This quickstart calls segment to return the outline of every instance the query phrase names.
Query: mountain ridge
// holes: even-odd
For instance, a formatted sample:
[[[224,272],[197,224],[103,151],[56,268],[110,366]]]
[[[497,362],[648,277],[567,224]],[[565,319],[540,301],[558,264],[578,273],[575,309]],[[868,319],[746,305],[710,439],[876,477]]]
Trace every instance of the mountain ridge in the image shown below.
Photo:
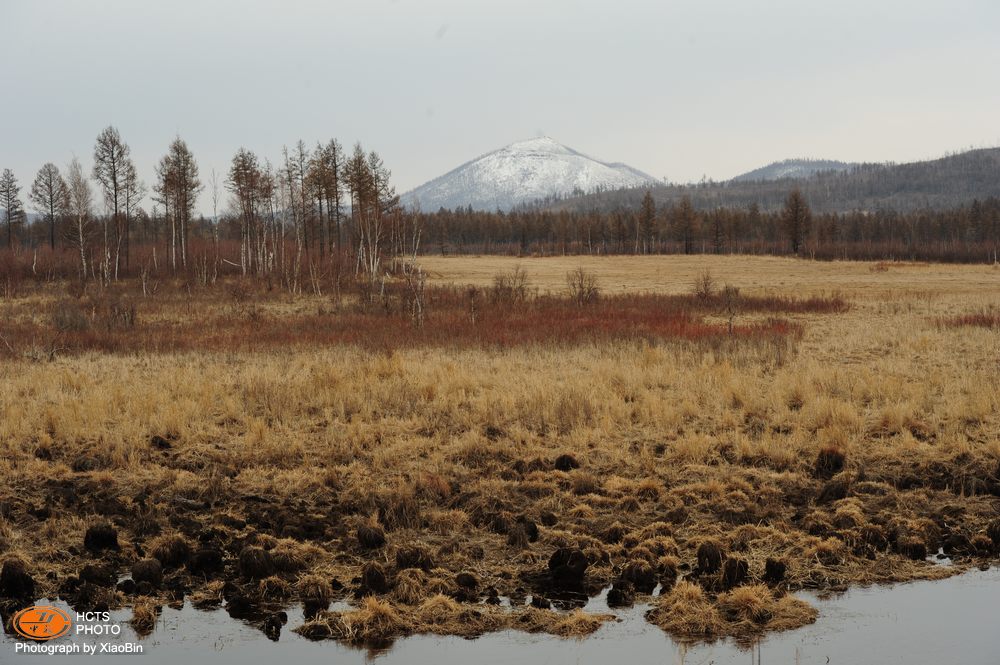
[[[737,182],[764,181],[787,179],[807,178],[819,173],[830,171],[845,171],[860,165],[859,163],[825,159],[791,158],[773,162],[733,177],[731,180]]]
[[[509,210],[515,207],[555,197],[631,187],[648,186],[658,183],[656,179],[636,168],[620,162],[604,162],[560,143],[549,137],[541,137],[517,142],[483,154],[401,195],[401,202],[405,205],[431,211],[441,208],[462,208],[471,206],[475,210]]]
[[[763,210],[779,210],[790,190],[799,188],[815,212],[839,212],[893,210],[901,212],[955,208],[972,202],[1000,196],[1000,148],[978,148],[936,159],[902,163],[862,163],[840,171],[820,171],[806,177],[771,180],[733,180],[683,185],[662,183],[649,187],[658,206],[674,205],[686,195],[697,209],[706,209],[756,204]],[[643,195],[626,189],[564,198],[548,206],[552,210],[608,212],[619,209],[637,209]]]

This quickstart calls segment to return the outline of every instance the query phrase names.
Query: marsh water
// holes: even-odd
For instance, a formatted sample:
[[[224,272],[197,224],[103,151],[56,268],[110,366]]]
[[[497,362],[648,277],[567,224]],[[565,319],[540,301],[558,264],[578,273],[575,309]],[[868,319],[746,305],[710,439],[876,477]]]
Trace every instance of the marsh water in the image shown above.
[[[421,665],[486,665],[512,662],[558,664],[658,663],[697,664],[764,663],[918,665],[995,665],[1000,662],[1000,567],[983,571],[978,570],[944,580],[855,589],[832,598],[820,599],[805,593],[800,596],[815,603],[820,613],[817,623],[792,631],[770,635],[749,649],[727,641],[691,646],[681,645],[644,620],[645,605],[615,612],[622,620],[607,624],[588,639],[564,639],[506,631],[470,640],[455,637],[417,636],[401,639],[387,650],[371,651],[347,647],[334,642],[310,642],[290,630],[303,622],[301,608],[290,608],[288,622],[277,641],[269,640],[259,629],[229,617],[224,610],[200,611],[187,604],[181,609],[164,608],[153,634],[139,639],[128,625],[130,610],[111,613],[123,628],[118,641],[140,643],[143,655],[54,656],[87,662],[105,662],[117,658],[138,658],[149,664],[209,663],[230,665],[285,662],[300,665],[315,663],[365,663]],[[16,654],[14,637],[4,635],[0,658],[1,663],[39,663],[53,656]],[[603,593],[589,602],[587,610],[606,611]]]

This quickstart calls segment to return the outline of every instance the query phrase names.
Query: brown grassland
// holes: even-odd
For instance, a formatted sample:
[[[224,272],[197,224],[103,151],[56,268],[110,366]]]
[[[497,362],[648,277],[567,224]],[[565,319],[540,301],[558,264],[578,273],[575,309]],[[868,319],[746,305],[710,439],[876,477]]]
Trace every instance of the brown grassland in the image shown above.
[[[303,601],[311,620],[296,629],[308,636],[372,646],[412,633],[471,635],[507,628],[569,636],[589,634],[614,615],[587,612],[583,601],[610,584],[609,605],[649,602],[648,620],[680,639],[750,638],[814,621],[817,612],[789,592],[942,577],[998,560],[1000,547],[1000,268],[993,266],[819,262],[778,258],[661,256],[600,258],[422,258],[430,278],[420,327],[404,284],[393,282],[367,306],[353,293],[291,296],[262,284],[230,280],[204,288],[166,279],[148,296],[133,282],[104,289],[41,283],[0,301],[0,599],[5,622],[20,603],[58,594],[78,608],[133,606],[137,630],[152,630],[159,605],[189,599],[201,608],[221,605],[273,635],[281,631],[278,608]],[[566,274],[579,267],[596,277],[602,293],[591,303],[566,298]],[[741,289],[734,305],[691,288],[708,269],[716,282]],[[519,266],[528,277],[524,292],[497,294],[493,277]],[[953,564],[933,561],[941,549]]]

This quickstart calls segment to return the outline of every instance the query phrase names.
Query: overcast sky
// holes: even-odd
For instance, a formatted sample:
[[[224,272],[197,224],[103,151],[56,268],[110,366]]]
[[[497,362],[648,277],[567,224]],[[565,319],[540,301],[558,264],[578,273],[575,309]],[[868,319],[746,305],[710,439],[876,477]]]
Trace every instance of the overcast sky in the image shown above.
[[[498,1],[448,0],[280,1],[0,0],[0,62],[3,68],[0,108],[0,168],[13,168],[26,191],[40,165],[51,160],[62,168],[74,153],[90,168],[94,137],[112,123],[131,146],[142,177],[152,185],[155,164],[176,134],[184,138],[196,155],[205,181],[214,167],[222,180],[232,154],[243,145],[277,162],[282,145],[339,138],[346,146],[358,141],[382,154],[401,193],[481,154],[517,140],[545,134],[577,150],[608,161],[621,161],[674,182],[727,178],[775,160],[798,156],[861,161],[910,161],[968,148],[1000,145],[1000,3],[995,0],[706,0]],[[207,195],[200,208],[211,213]]]

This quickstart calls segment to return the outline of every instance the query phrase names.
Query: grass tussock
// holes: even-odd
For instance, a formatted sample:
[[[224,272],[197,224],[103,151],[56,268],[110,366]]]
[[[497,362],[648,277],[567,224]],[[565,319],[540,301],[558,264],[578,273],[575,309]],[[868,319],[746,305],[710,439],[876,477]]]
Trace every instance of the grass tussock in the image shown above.
[[[549,632],[560,637],[585,637],[597,631],[606,623],[614,619],[613,615],[587,613],[579,608],[562,617],[557,621]]]
[[[674,635],[688,639],[709,639],[727,634],[725,626],[718,609],[700,586],[686,581],[680,581],[665,595],[661,596],[653,607],[647,614],[647,620]]]
[[[692,641],[730,637],[747,639],[767,631],[788,630],[815,622],[817,611],[806,602],[788,595],[777,595],[765,584],[756,584],[737,588],[713,598],[700,586],[682,580],[669,592],[658,600],[647,615],[647,619],[678,639]]]
[[[311,639],[333,639],[357,645],[387,645],[398,637],[409,634],[410,630],[402,615],[388,602],[369,596],[362,600],[358,608],[348,612],[321,612],[295,631]]]
[[[375,644],[387,642],[404,632],[405,625],[401,616],[388,602],[371,597],[364,599],[358,609],[343,615],[343,622],[348,634],[345,641],[362,644]]]
[[[140,598],[133,606],[133,611],[129,623],[140,637],[149,635],[155,628],[159,615],[160,607],[156,604],[154,600],[147,598]]]

